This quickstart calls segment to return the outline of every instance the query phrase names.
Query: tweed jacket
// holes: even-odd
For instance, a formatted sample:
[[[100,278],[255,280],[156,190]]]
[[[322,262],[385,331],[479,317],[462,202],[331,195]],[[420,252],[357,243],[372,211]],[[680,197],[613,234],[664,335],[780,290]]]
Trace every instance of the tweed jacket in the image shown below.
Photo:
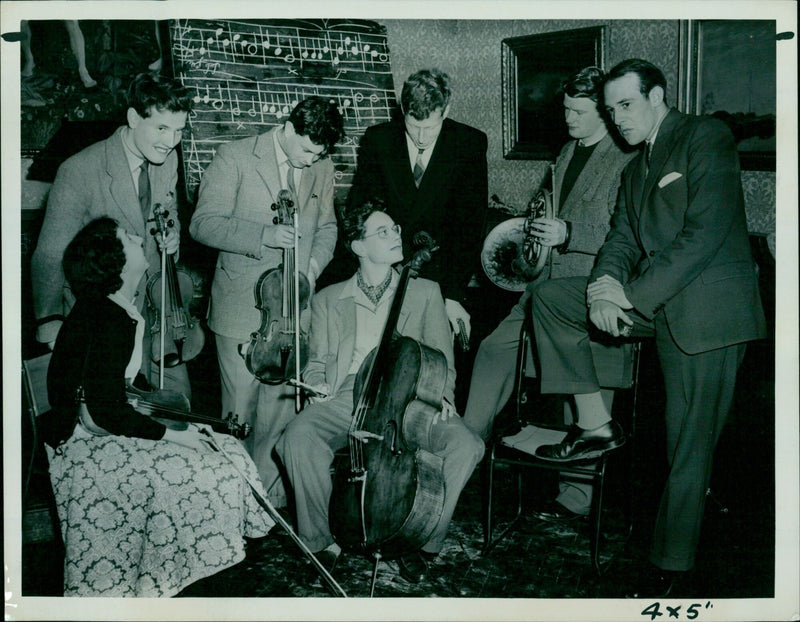
[[[622,151],[609,133],[596,146],[576,180],[563,205],[557,205],[556,216],[571,223],[571,237],[565,253],[554,248],[550,253],[549,278],[589,275],[597,252],[602,245],[608,232],[616,203],[623,168],[637,153]],[[577,141],[573,140],[565,145],[556,160],[553,185],[556,202],[560,196],[565,173],[574,153]]]
[[[415,184],[406,141],[405,126],[402,120],[388,122],[368,128],[360,142],[357,169],[348,200],[349,206],[376,196],[386,201],[387,212],[403,229],[404,255],[409,258],[413,255],[412,244],[414,234],[425,230],[437,241],[439,249],[423,270],[422,275],[439,283],[445,298],[463,301],[471,275],[478,269],[482,239],[488,206],[487,171],[487,138],[485,133],[446,117],[418,189]]]
[[[663,310],[673,341],[686,354],[696,354],[766,336],[766,328],[747,231],[737,149],[730,130],[719,120],[682,114],[672,108],[661,123],[651,154],[649,172],[645,177],[644,152],[625,167],[619,199],[607,241],[600,250],[590,281],[604,274],[611,275],[623,284],[626,296],[638,312],[650,319]]]
[[[203,177],[199,191],[198,205],[189,226],[192,237],[199,242],[219,250],[212,286],[208,320],[209,326],[216,334],[245,341],[260,325],[261,315],[255,304],[254,288],[261,274],[282,264],[283,250],[262,246],[262,236],[265,229],[272,226],[275,213],[271,209],[281,188],[281,180],[274,145],[276,128],[264,134],[221,145]],[[321,273],[332,257],[337,237],[337,227],[333,204],[333,163],[327,158],[318,161],[303,170],[297,192],[300,239],[297,264],[300,271],[307,274],[312,257]]]
[[[40,325],[37,337],[39,341],[46,342],[54,339],[74,300],[65,280],[61,263],[65,248],[82,228],[93,219],[105,216],[113,218],[127,231],[144,238],[144,248],[150,267],[139,286],[137,305],[141,309],[145,298],[144,291],[148,276],[160,270],[160,257],[154,237],[149,232],[150,226],[146,226],[121,138],[124,127],[120,127],[108,138],[90,146],[66,160],[59,168],[49,195],[44,221],[32,259],[32,276],[34,312]],[[152,205],[159,203],[173,214],[178,214],[175,196],[178,156],[173,150],[162,165],[149,165]],[[180,224],[175,217],[175,229],[180,232]]]
[[[351,279],[330,286],[320,291],[312,300],[312,308],[309,362],[304,373],[305,382],[314,385],[327,385],[334,395],[345,379],[352,361],[356,332],[356,314],[354,292],[357,286],[355,274]],[[410,279],[398,320],[397,329],[400,334],[413,338],[432,348],[440,350],[446,357],[448,369],[444,397],[452,403],[455,384],[455,370],[452,338],[442,296],[438,285],[426,279]],[[399,278],[395,272],[394,281],[395,286]]]

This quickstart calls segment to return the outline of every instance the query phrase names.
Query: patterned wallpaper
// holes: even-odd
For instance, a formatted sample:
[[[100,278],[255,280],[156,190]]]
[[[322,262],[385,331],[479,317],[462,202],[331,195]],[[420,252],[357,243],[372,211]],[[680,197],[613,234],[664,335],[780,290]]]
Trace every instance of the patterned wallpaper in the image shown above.
[[[387,30],[395,87],[398,92],[407,76],[420,68],[437,67],[451,75],[454,96],[450,117],[481,129],[488,135],[489,195],[496,194],[504,203],[522,208],[540,187],[549,167],[547,161],[504,160],[502,152],[501,42],[504,38],[601,25],[605,26],[604,66],[606,70],[625,58],[638,57],[654,61],[664,72],[667,80],[667,101],[673,106],[677,99],[679,21],[675,20],[384,20]],[[747,171],[742,175],[749,222],[755,231],[774,231],[775,213],[775,173]]]

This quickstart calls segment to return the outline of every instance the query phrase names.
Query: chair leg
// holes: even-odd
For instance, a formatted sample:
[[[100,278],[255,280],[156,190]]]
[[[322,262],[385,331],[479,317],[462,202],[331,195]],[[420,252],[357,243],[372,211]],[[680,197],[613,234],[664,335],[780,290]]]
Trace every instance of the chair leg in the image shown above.
[[[489,544],[492,540],[493,527],[492,520],[493,494],[494,472],[494,447],[492,447],[488,461],[485,462],[484,470],[485,489],[487,492],[485,498],[485,506],[484,510],[485,514],[484,529],[484,551],[488,549]]]
[[[517,510],[515,515],[505,526],[498,536],[493,539],[492,510],[492,484],[490,483],[489,501],[487,511],[487,515],[484,547],[480,554],[487,557],[497,544],[504,539],[507,534],[513,529],[521,517],[522,513],[522,474],[520,469],[517,469],[517,494]],[[492,459],[490,467],[489,482],[493,482],[494,463]]]
[[[593,493],[590,527],[590,552],[593,565],[598,575],[602,574],[599,556],[599,545],[601,534],[602,508],[604,489],[606,461],[606,456],[603,456],[602,461],[595,479],[596,485]]]

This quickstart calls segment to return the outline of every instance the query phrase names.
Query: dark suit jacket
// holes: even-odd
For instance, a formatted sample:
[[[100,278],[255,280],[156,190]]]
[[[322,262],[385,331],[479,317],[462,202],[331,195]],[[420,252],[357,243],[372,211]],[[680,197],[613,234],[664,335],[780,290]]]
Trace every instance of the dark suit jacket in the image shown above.
[[[440,248],[423,270],[422,275],[439,283],[444,297],[463,302],[470,277],[478,265],[488,203],[487,190],[487,136],[477,129],[446,118],[419,188],[415,186],[407,146],[403,120],[384,123],[368,128],[360,143],[357,169],[348,200],[350,206],[376,196],[385,200],[388,214],[403,227],[404,255],[407,261],[411,258],[412,238],[419,231],[426,231],[436,240]]]
[[[74,400],[78,387],[83,385],[87,408],[94,422],[102,428],[113,434],[158,440],[164,436],[165,426],[135,411],[126,398],[125,370],[134,347],[136,322],[116,303],[104,296],[78,298],[58,335],[48,371],[48,398],[57,417],[74,420]]]
[[[650,319],[663,310],[673,339],[679,348],[690,355],[766,336],[766,329],[747,232],[738,156],[732,134],[722,122],[708,117],[696,117],[670,110],[660,126],[653,148],[649,173],[645,179],[643,154],[630,162],[624,171],[621,191],[609,235],[599,254],[589,282],[607,273],[624,283],[626,296],[638,312]]]

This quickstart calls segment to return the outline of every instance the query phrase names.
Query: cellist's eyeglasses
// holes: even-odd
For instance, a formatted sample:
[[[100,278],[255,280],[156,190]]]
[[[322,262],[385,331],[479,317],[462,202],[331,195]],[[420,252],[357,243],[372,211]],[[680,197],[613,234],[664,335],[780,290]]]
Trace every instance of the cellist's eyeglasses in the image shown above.
[[[390,227],[385,226],[381,227],[376,231],[368,235],[364,235],[361,239],[366,239],[373,236],[377,236],[381,239],[387,239],[391,231],[399,235],[401,234],[401,225],[395,224]]]

